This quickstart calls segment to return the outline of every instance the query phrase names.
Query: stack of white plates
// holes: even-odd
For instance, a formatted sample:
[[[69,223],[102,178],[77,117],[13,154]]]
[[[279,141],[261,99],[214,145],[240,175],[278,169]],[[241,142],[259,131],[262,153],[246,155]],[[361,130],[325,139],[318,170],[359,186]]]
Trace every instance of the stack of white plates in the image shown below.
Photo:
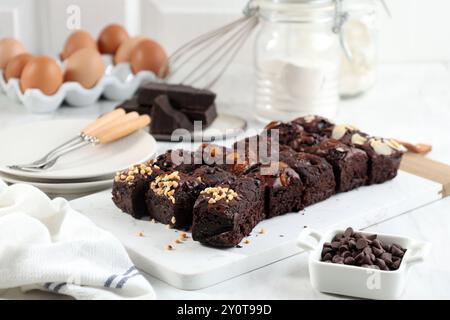
[[[0,131],[0,178],[8,183],[28,183],[53,196],[78,195],[83,195],[110,188],[116,172],[123,170],[135,164],[149,160],[156,155],[156,141],[151,135],[142,130],[116,142],[106,145],[88,146],[60,158],[54,167],[46,171],[36,173],[14,170],[7,166],[12,165],[29,163],[39,159],[57,146],[74,137],[93,120],[55,120],[38,122],[14,127],[10,127]]]

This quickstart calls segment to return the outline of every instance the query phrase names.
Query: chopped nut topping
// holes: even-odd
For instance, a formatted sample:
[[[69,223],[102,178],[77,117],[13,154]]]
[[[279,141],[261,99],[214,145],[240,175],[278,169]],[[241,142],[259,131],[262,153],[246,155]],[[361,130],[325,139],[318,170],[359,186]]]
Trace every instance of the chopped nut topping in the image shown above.
[[[351,143],[352,142],[354,144],[358,145],[362,145],[367,142],[367,138],[362,136],[363,135],[358,134],[354,134],[352,137]]]
[[[308,115],[310,116],[305,116],[304,119],[306,123],[310,123],[314,121],[316,118],[316,116],[312,115]]]
[[[176,218],[174,217],[172,217],[171,222],[173,224],[177,223],[176,222]]]
[[[210,204],[214,204],[224,199],[228,202],[229,202],[238,197],[238,195],[233,189],[221,187],[216,187],[212,188],[207,188],[201,192],[201,195],[204,195],[209,197],[208,203]]]
[[[178,239],[174,242],[177,244],[181,244],[184,242],[182,240]]]
[[[150,176],[153,172],[153,171],[149,162],[145,163],[144,163],[133,166],[122,172],[117,172],[115,177],[114,180],[116,182],[128,182],[129,185],[132,185],[136,179],[136,175],[141,175],[145,177],[146,177]]]
[[[353,126],[345,124],[343,125],[338,125],[334,127],[331,138],[337,140],[338,140],[342,139],[349,130],[357,130],[357,128]]]
[[[342,153],[346,151],[341,147],[339,147],[335,149],[337,150],[337,151]]]
[[[188,237],[186,233],[181,233],[180,235],[180,239],[187,239]]]
[[[250,244],[251,243],[250,240],[247,239],[243,242],[246,244]]]
[[[259,233],[263,235],[267,234],[267,230],[265,229],[261,229]]]
[[[174,172],[169,174],[165,174],[157,177],[151,184],[150,187],[153,192],[159,196],[164,196],[170,200],[175,205],[175,196],[174,198],[176,187],[177,189],[179,185],[179,181],[181,180],[178,170]]]
[[[143,232],[141,232],[137,235],[140,237],[144,237],[145,236]]]
[[[156,224],[156,220],[154,219],[152,219],[151,222],[152,224]]]
[[[382,155],[389,156],[393,154],[394,152],[394,150],[384,139],[380,138],[373,138],[370,140],[370,144],[371,146],[377,154]]]
[[[174,250],[174,247],[171,245],[167,245],[165,248],[166,251],[170,251]]]

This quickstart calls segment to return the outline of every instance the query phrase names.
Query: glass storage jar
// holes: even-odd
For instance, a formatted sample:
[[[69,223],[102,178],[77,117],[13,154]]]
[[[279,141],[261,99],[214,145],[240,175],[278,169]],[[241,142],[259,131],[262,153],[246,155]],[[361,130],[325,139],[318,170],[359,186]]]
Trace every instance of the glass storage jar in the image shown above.
[[[331,118],[336,114],[339,100],[339,79],[341,59],[341,50],[338,35],[341,23],[341,17],[339,9],[340,0],[258,0],[260,24],[255,46],[256,82],[255,102],[257,119],[263,122],[275,120],[288,121],[301,116],[316,114]]]
[[[342,27],[342,38],[347,52],[342,52],[342,64],[340,80],[340,94],[342,98],[349,98],[357,96],[369,90],[376,83],[376,74],[378,62],[377,41],[378,30],[377,21],[377,3],[380,0],[345,0],[343,3],[343,9],[347,15],[346,21]]]

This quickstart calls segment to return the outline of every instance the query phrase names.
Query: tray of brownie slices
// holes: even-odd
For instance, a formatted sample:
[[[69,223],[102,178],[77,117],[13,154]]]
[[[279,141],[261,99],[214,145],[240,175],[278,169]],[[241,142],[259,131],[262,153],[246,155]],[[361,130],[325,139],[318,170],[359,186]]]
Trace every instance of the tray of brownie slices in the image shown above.
[[[185,85],[178,85],[154,82],[148,82],[141,86],[136,95],[136,96],[120,105],[116,108],[122,108],[129,112],[136,112],[142,115],[149,115],[152,119],[150,127],[150,132],[158,141],[172,141],[176,142],[187,141],[211,141],[222,140],[234,137],[242,133],[248,124],[244,119],[234,116],[222,113],[218,113],[216,103],[216,94],[210,90],[200,89]]]
[[[268,124],[261,134],[238,141],[228,147],[204,143],[198,150],[169,150],[152,161],[134,166],[116,175],[111,197],[106,193],[95,194],[86,202],[95,205],[95,210],[75,201],[73,205],[99,225],[115,234],[124,244],[133,260],[139,268],[176,287],[189,290],[204,288],[301,252],[296,244],[298,235],[307,225],[323,232],[350,225],[362,229],[439,199],[442,186],[398,170],[405,150],[395,140],[375,137],[349,125],[335,125],[328,120],[317,116],[308,116],[287,123],[275,122]]]

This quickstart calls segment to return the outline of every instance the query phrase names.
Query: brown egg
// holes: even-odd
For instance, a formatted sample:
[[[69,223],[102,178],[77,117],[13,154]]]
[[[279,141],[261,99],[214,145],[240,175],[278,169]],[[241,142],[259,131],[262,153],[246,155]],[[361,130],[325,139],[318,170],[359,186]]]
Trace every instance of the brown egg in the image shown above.
[[[30,60],[26,65],[22,72],[22,75],[20,81],[20,85],[22,92],[24,92],[29,89],[39,89],[46,95],[52,95],[56,93],[60,87],[63,81],[63,76],[61,68],[55,60],[49,57],[43,56],[38,56]]]
[[[18,55],[26,52],[26,50],[22,43],[21,44],[18,40],[11,38],[5,38],[0,40],[0,69],[5,69],[9,61],[13,58]]]
[[[89,89],[93,88],[102,77],[103,77],[105,69],[101,54],[97,50],[90,48],[84,48],[76,52],[69,57],[66,62],[64,74],[64,82],[74,81],[80,83],[84,88]]]
[[[22,72],[25,66],[33,57],[32,55],[27,53],[23,53],[14,57],[12,60],[10,60],[6,67],[5,72],[5,77],[6,81],[8,81],[13,78],[20,79],[21,77]]]
[[[131,66],[133,73],[137,73],[144,70],[154,72],[157,76],[162,68],[163,68],[167,60],[167,56],[164,49],[156,42],[152,40],[147,39],[147,40],[142,41],[136,45],[131,54]]]
[[[129,39],[122,43],[122,44],[117,51],[114,60],[115,64],[117,64],[125,62],[130,62],[131,58],[131,53],[135,46],[142,41],[146,39],[146,38],[142,36],[137,36],[139,37],[134,37]]]
[[[63,51],[61,54],[61,57],[64,61],[68,58],[74,53],[79,50],[85,48],[91,48],[97,50],[97,45],[93,37],[86,31],[79,30],[72,33],[66,41]]]
[[[99,50],[102,54],[110,54],[114,55],[122,43],[129,39],[129,35],[126,29],[119,25],[115,24],[111,24],[102,30],[97,43]]]

